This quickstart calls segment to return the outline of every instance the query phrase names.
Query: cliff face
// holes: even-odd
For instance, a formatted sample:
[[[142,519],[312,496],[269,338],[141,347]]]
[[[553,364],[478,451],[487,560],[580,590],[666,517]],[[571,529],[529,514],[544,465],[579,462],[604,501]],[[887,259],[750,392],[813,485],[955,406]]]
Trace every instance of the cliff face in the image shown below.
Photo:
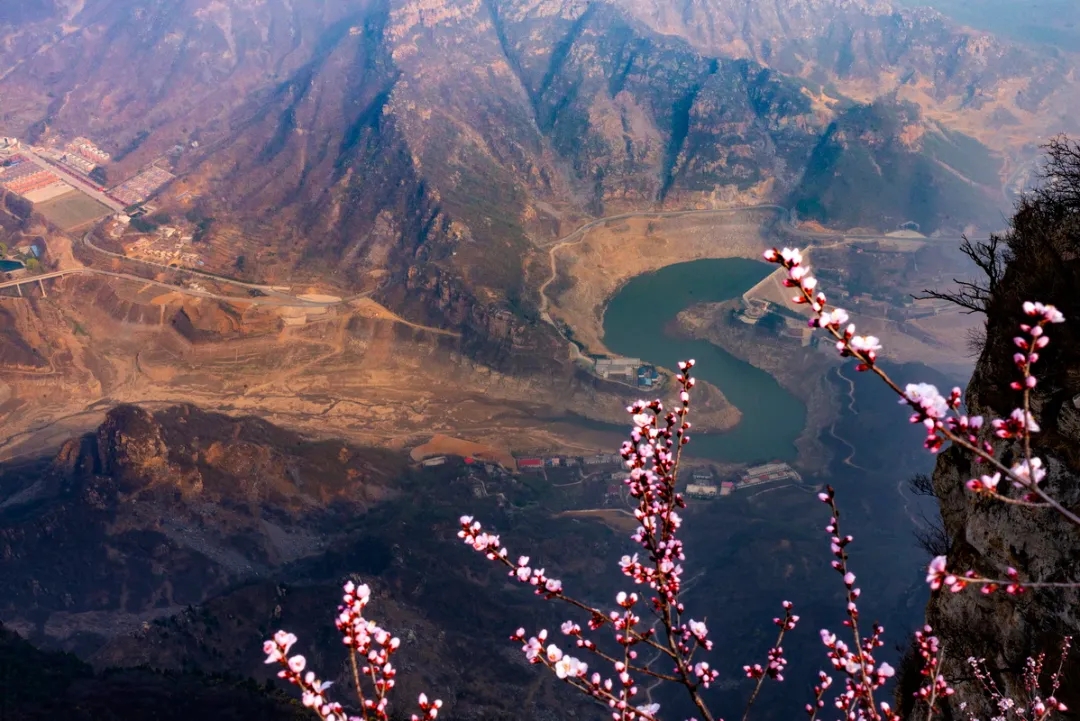
[[[1000,172],[1001,161],[992,157],[985,146],[922,116],[917,106],[890,98],[845,110],[832,122],[809,158],[804,175],[788,200],[803,217],[842,227],[887,225],[891,228],[913,220],[927,234],[949,224],[954,208],[966,208],[971,217],[992,218],[1001,202]]]
[[[1071,510],[1080,505],[1080,412],[1072,402],[1080,392],[1080,300],[1074,292],[1080,280],[1080,205],[1064,185],[1022,205],[1006,238],[1013,257],[988,306],[987,342],[965,396],[970,412],[990,417],[1007,415],[1019,404],[1018,393],[1008,387],[1017,375],[1011,359],[1023,299],[1056,304],[1068,320],[1049,329],[1052,340],[1036,367],[1039,380],[1032,406],[1042,430],[1033,437],[1033,451],[1049,466],[1045,488]],[[962,593],[936,593],[928,606],[928,621],[945,640],[946,677],[956,680],[957,693],[949,702],[958,716],[979,718],[992,715],[979,683],[971,677],[967,657],[985,658],[1000,686],[1014,698],[1026,698],[1018,676],[1027,657],[1046,651],[1049,669],[1055,667],[1062,636],[1080,633],[1080,593],[1074,590],[1030,590],[1018,598],[999,593],[984,595],[970,589]],[[1080,531],[1054,512],[972,499],[963,483],[985,472],[956,450],[948,450],[939,460],[933,480],[950,546],[949,569],[966,570],[997,577],[1010,565],[1019,570],[1021,578],[1032,581],[1076,581],[1080,551]],[[1066,666],[1066,680],[1058,697],[1072,709],[1080,707],[1076,680],[1080,665],[1073,658]],[[1004,446],[1002,459],[1009,464],[1017,457],[1018,448]]]

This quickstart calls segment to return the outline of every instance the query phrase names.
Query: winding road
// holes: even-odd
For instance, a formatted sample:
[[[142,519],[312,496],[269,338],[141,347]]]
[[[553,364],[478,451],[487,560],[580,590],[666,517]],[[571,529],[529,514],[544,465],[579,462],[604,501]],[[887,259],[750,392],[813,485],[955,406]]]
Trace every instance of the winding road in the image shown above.
[[[94,274],[124,279],[161,287],[171,291],[204,298],[257,305],[265,305],[285,307],[328,307],[347,302],[352,299],[332,301],[316,301],[297,298],[289,296],[260,298],[229,296],[179,286],[134,275],[84,267],[57,271],[0,282],[0,289],[18,286],[70,275],[87,274]]]
[[[370,291],[343,299],[319,300],[297,297],[278,290],[270,286],[248,283],[189,269],[172,267],[147,261],[132,259],[100,248],[91,242],[89,232],[83,235],[83,243],[96,252],[130,262],[139,262],[173,272],[184,272],[218,282],[224,282],[258,291],[264,295],[256,297],[233,296],[194,289],[126,273],[110,271],[88,267],[71,268],[35,275],[30,275],[11,280],[0,282],[0,289],[35,283],[68,275],[93,274],[123,279],[160,287],[171,291],[193,296],[229,302],[281,307],[322,308],[340,305],[370,295]]]

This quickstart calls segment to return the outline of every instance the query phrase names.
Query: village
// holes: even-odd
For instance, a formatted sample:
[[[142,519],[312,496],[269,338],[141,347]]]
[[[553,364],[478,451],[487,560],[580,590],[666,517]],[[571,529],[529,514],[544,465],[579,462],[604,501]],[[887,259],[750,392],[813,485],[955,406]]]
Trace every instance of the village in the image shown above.
[[[198,269],[205,265],[205,261],[193,246],[196,229],[186,222],[175,222],[170,219],[169,224],[157,225],[157,223],[140,217],[135,218],[121,213],[114,217],[102,228],[111,240],[120,242],[125,257],[149,262],[160,265]]]
[[[600,500],[603,507],[623,507],[626,502],[624,481],[627,477],[624,460],[619,454],[599,454],[582,456],[560,455],[518,455],[499,461],[489,457],[460,456],[443,454],[418,458],[418,467],[430,469],[463,464],[471,481],[474,497],[481,498],[493,495],[482,479],[524,482],[531,478],[546,481],[553,488],[567,488],[573,486],[596,486],[604,490]],[[775,462],[745,468],[736,472],[721,473],[713,466],[692,464],[683,471],[689,476],[683,488],[684,496],[697,500],[710,501],[741,494],[805,485],[802,476],[786,462]]]

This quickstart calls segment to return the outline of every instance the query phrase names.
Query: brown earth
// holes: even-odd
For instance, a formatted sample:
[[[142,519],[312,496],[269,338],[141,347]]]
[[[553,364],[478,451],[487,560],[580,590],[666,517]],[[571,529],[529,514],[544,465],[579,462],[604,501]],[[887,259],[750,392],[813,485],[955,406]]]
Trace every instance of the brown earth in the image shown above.
[[[416,461],[435,456],[446,455],[454,455],[464,457],[473,457],[487,461],[493,461],[510,470],[516,470],[516,464],[514,458],[506,450],[479,443],[456,438],[441,434],[437,434],[425,443],[414,448],[410,453],[411,458]]]
[[[589,452],[613,447],[620,435],[575,424],[568,414],[622,426],[627,404],[636,394],[629,386],[601,381],[581,372],[501,372],[471,359],[463,352],[458,335],[408,322],[366,300],[358,309],[343,303],[300,325],[284,325],[280,308],[194,297],[140,282],[92,275],[77,275],[46,281],[47,298],[33,285],[25,297],[0,298],[10,342],[0,372],[0,420],[5,430],[0,459],[34,453],[99,423],[103,410],[122,402],[158,404],[193,401],[211,409],[258,416],[320,436],[337,436],[360,442],[402,448],[423,443],[435,432],[463,436],[508,448]],[[703,424],[721,428],[730,422],[730,409],[721,398],[713,398]]]
[[[645,216],[610,222],[588,231],[578,240],[550,249],[557,266],[557,276],[547,290],[548,302],[547,309],[553,319],[573,328],[573,337],[591,353],[608,353],[603,343],[603,316],[607,303],[620,287],[631,278],[673,264],[705,258],[759,258],[763,251],[772,244],[767,235],[767,223],[775,218],[774,210],[727,210],[672,218],[651,218]]]

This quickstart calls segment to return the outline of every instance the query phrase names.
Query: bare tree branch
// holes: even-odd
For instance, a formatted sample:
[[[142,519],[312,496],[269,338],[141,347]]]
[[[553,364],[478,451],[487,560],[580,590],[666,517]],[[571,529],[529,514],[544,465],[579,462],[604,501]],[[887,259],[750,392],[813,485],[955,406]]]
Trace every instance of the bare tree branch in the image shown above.
[[[982,279],[967,281],[953,278],[958,290],[952,291],[941,291],[926,289],[920,295],[912,296],[918,299],[939,299],[951,302],[963,309],[965,313],[985,313],[988,305],[1003,276],[1008,258],[1004,237],[994,233],[985,241],[973,241],[965,235],[960,246],[961,252],[968,256],[982,273]]]

